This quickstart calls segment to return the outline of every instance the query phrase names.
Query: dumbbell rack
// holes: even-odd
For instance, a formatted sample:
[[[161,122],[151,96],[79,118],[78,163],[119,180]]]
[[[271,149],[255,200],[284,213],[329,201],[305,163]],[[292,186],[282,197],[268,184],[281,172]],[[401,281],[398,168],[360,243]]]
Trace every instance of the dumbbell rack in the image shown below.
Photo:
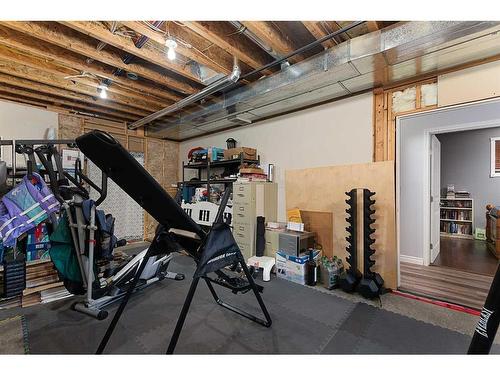
[[[371,226],[375,223],[375,219],[371,217],[377,212],[373,207],[376,201],[372,198],[376,193],[365,188],[363,191],[363,277],[358,286],[358,291],[363,297],[371,299],[378,297],[381,294],[384,281],[378,273],[372,271],[372,267],[375,265],[375,261],[370,257],[376,253],[372,246],[375,244],[375,239],[371,237],[375,232],[377,230]]]
[[[348,243],[346,250],[348,254],[346,261],[349,265],[349,268],[340,280],[340,287],[346,292],[350,293],[354,292],[361,278],[361,274],[357,266],[357,198],[357,189],[352,189],[351,191],[345,193],[348,197],[345,202],[350,206],[345,211],[349,216],[345,219],[348,224],[346,230],[349,234],[349,236],[345,238]]]
[[[351,293],[357,290],[363,297],[372,299],[380,295],[384,281],[378,273],[371,271],[376,262],[371,258],[375,253],[373,247],[375,240],[372,236],[376,230],[371,226],[375,223],[375,219],[371,217],[377,212],[373,207],[375,200],[371,198],[376,194],[368,189],[363,189],[363,199],[362,203],[363,211],[362,223],[363,237],[363,274],[358,270],[357,257],[357,230],[358,226],[357,213],[357,188],[345,193],[349,197],[345,202],[350,206],[345,211],[349,215],[346,219],[348,225],[346,229],[349,235],[346,239],[348,243],[346,250],[348,253],[346,260],[350,267],[342,278],[340,284],[342,289],[346,292]]]

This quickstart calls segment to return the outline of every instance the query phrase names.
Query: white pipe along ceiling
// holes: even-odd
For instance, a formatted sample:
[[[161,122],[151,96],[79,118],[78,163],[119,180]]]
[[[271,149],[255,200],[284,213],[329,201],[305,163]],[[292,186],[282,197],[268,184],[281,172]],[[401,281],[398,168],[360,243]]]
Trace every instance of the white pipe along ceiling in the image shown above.
[[[146,124],[151,120],[142,119],[132,125],[145,125],[150,136],[175,140],[183,140],[241,125],[247,125],[262,119],[368,90],[377,87],[440,71],[500,54],[500,22],[462,21],[425,21],[401,23],[348,40],[323,52],[249,84],[227,90],[215,100],[207,101],[202,108],[188,114],[184,114],[174,121],[160,120]],[[224,78],[212,93],[223,89],[234,75],[234,69],[232,74]]]

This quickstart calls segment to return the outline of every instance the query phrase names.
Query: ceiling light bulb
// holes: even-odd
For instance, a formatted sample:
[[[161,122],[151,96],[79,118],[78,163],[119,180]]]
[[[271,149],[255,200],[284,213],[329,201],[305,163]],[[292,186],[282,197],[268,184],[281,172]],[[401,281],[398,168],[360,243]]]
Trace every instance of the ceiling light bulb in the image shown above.
[[[165,43],[166,47],[168,48],[167,55],[167,56],[169,60],[173,60],[177,57],[176,56],[175,48],[177,48],[177,43],[175,40],[171,39],[167,39]]]
[[[174,60],[176,58],[176,54],[174,49],[173,48],[169,48],[167,54],[168,59],[170,60]]]
[[[99,94],[100,98],[105,99],[107,98],[107,90],[103,88],[101,89]]]

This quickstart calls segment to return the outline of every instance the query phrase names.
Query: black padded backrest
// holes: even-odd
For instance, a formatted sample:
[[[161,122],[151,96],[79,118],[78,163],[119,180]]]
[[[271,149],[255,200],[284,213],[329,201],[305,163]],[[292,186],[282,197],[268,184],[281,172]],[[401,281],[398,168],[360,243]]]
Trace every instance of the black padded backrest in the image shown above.
[[[199,225],[192,220],[175,201],[147,171],[132,156],[122,145],[106,132],[94,130],[77,138],[76,142],[80,150],[96,165],[104,172],[133,199],[161,224],[168,228],[176,228],[193,232],[203,239],[205,234]]]

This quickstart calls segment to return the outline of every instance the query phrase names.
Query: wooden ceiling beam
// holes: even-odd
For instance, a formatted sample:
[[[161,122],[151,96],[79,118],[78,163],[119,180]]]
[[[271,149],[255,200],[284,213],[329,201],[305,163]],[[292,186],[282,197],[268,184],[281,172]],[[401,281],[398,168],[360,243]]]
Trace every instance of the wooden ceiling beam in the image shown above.
[[[381,28],[378,22],[376,21],[366,21],[366,25],[369,31],[370,32],[374,32],[380,30]]]
[[[37,57],[42,58],[60,65],[80,70],[82,72],[87,72],[119,84],[137,92],[146,97],[154,98],[157,100],[164,100],[164,104],[169,104],[175,101],[182,99],[182,96],[177,95],[172,92],[154,87],[143,82],[136,81],[119,76],[113,74],[114,68],[96,61],[88,63],[86,58],[81,55],[49,43],[32,38],[14,30],[0,26],[0,44],[16,49]]]
[[[320,21],[302,21],[302,23],[313,37],[317,40],[329,34],[322,25]],[[337,41],[333,38],[322,43],[322,45],[326,48],[330,48],[336,45]]]
[[[6,60],[12,61],[20,64],[45,71],[56,75],[60,78],[70,82],[78,82],[91,88],[96,91],[99,86],[102,79],[89,77],[76,77],[69,79],[64,78],[81,74],[79,70],[56,65],[44,59],[24,54],[8,47],[2,46],[0,42],[0,57]],[[148,110],[153,110],[163,108],[166,103],[146,97],[134,91],[128,90],[120,86],[111,84],[108,89],[108,93],[113,93],[117,94],[118,102],[122,102],[125,104]]]
[[[141,48],[137,48],[132,40],[124,36],[112,33],[103,23],[91,21],[64,21],[60,23],[77,31],[84,34],[120,49],[126,52],[158,66],[168,70],[193,81],[201,84],[200,78],[192,72],[188,65],[170,61],[167,57],[165,53],[154,49],[146,44]]]
[[[226,51],[255,70],[269,63],[273,60],[269,55],[244,36],[236,32],[235,28],[227,22],[217,21],[192,21],[187,22],[183,22],[184,25],[197,34]],[[264,74],[272,74],[272,70],[265,70]]]
[[[293,42],[275,28],[270,21],[240,21],[246,28],[254,34],[264,43],[269,46],[279,54],[282,55],[286,55],[297,49]],[[294,56],[289,59],[290,63],[295,63],[301,60],[301,56]]]
[[[219,73],[229,74],[232,69],[232,62],[227,60],[218,55],[210,57],[197,48],[197,41],[187,35],[180,35],[174,31],[169,30],[171,35],[183,40],[180,43],[179,41],[175,52],[198,63],[206,66],[216,72]],[[138,21],[120,21],[120,23],[137,33],[145,36],[159,44],[165,49],[166,36],[152,29],[142,22]],[[192,47],[187,47],[183,42],[184,42]]]
[[[0,75],[0,81],[1,79],[3,84],[0,88],[0,91],[6,93],[27,97],[34,100],[67,106],[77,108],[81,110],[90,111],[106,115],[118,117],[129,122],[139,119],[139,117],[120,112],[102,107],[94,106],[60,97],[49,96],[48,94],[43,94],[26,90],[18,87],[13,87],[6,84]]]
[[[20,59],[5,58],[2,50],[0,53],[0,70],[8,74],[15,75],[22,77],[31,77],[40,82],[68,90],[73,91],[98,98],[99,96],[97,89],[84,83],[74,80],[65,79],[60,76],[42,69],[39,67],[29,66],[34,64],[29,64],[25,65]],[[121,105],[126,105],[129,109],[131,113],[135,113],[139,115],[150,113],[161,108],[158,106],[154,107],[136,99],[134,99],[108,91],[107,95],[107,99],[98,99],[101,101],[114,102]]]
[[[130,117],[136,118],[138,115],[131,114],[122,108],[118,107],[112,103],[100,103],[96,102],[95,98],[51,86],[27,79],[14,76],[0,72],[0,83],[21,89],[26,89],[31,91],[35,91],[41,94],[65,98],[65,100],[73,100],[87,104],[87,108],[95,108],[96,111],[105,110],[103,111],[111,110],[120,112]]]
[[[114,102],[108,99],[104,100],[99,98],[97,93],[94,89],[90,91],[80,88],[81,85],[75,84],[62,80],[63,82],[52,75],[38,69],[36,69],[0,59],[0,72],[13,76],[44,84],[49,86],[53,86],[58,89],[63,89],[66,94],[72,93],[83,99],[84,97],[86,102],[120,110],[124,112],[140,116],[150,115],[151,111],[147,111]],[[68,95],[68,97],[75,97],[72,95]],[[74,89],[79,86],[78,90]]]
[[[198,91],[198,89],[187,83],[179,81],[156,71],[143,66],[137,63],[126,64],[122,61],[122,57],[116,52],[104,49],[100,50],[97,49],[97,44],[77,32],[57,23],[39,22],[21,22],[1,21],[0,24],[29,36],[58,46],[111,66],[135,73],[139,76],[143,77],[176,90],[184,94],[191,94]]]

